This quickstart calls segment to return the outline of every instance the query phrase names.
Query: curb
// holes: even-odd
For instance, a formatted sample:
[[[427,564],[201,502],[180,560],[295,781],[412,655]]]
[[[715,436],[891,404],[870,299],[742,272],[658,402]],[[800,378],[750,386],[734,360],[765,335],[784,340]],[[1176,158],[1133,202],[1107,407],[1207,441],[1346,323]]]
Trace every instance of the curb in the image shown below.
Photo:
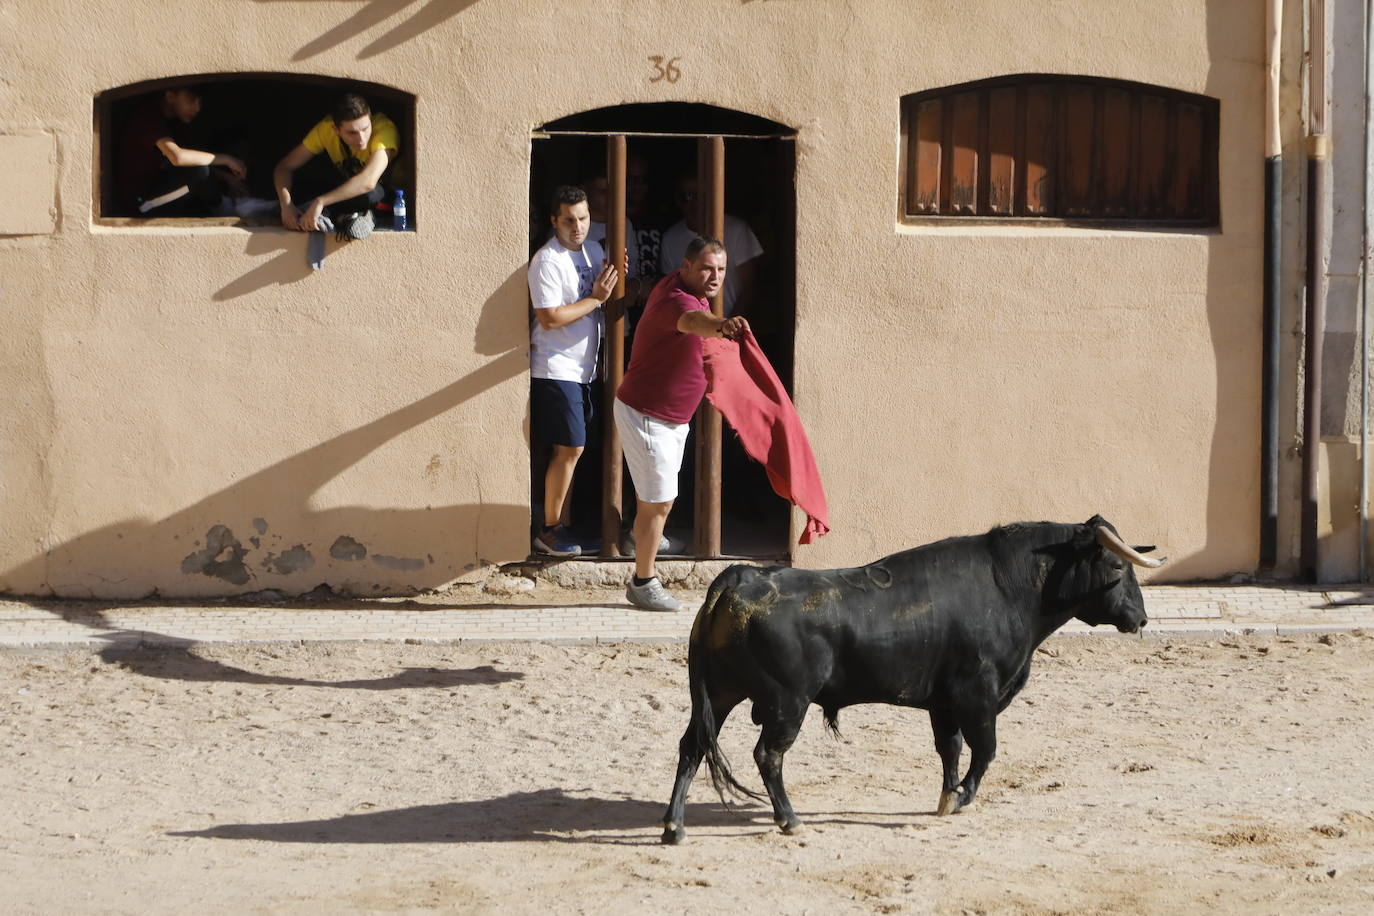
[[[106,637],[86,636],[62,640],[0,640],[0,652],[11,651],[77,649],[128,651],[142,649],[184,649],[208,645],[282,646],[335,645],[362,643],[428,645],[477,645],[523,643],[540,643],[554,645],[664,644],[688,642],[688,634],[605,633],[588,636],[570,636],[553,633],[523,633],[504,636],[391,636],[379,637],[283,636],[279,638],[200,638],[171,636],[150,631],[122,631]],[[1374,628],[1374,624],[1344,623],[1327,625],[1249,624],[1209,620],[1202,626],[1151,626],[1139,634],[1126,634],[1100,628],[1061,629],[1049,638],[1146,639],[1186,637],[1215,638],[1230,636],[1302,636],[1358,632]]]

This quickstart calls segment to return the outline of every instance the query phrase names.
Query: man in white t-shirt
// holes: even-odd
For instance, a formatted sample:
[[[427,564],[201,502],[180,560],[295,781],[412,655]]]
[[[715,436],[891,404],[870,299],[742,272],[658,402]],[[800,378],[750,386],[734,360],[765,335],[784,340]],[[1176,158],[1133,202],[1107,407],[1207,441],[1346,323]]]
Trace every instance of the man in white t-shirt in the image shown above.
[[[589,240],[590,216],[585,192],[572,186],[559,186],[550,203],[550,218],[555,234],[531,259],[527,274],[534,319],[531,326],[531,440],[535,449],[551,449],[545,479],[542,527],[533,539],[534,552],[563,557],[580,555],[580,546],[568,536],[569,500],[575,467],[587,443],[587,432],[596,412],[590,384],[596,375],[603,325],[601,308],[610,297],[620,277],[615,267],[606,261],[600,245]]]
[[[750,263],[764,253],[756,236],[745,221],[727,213],[725,217],[724,247],[729,252],[730,268],[726,274],[723,292],[723,310],[727,318],[736,314],[748,315],[751,306],[756,264]],[[698,184],[696,178],[688,176],[678,182],[676,201],[684,218],[664,231],[661,238],[659,270],[661,274],[666,275],[678,269],[682,264],[689,243],[705,230],[695,225],[698,209]]]

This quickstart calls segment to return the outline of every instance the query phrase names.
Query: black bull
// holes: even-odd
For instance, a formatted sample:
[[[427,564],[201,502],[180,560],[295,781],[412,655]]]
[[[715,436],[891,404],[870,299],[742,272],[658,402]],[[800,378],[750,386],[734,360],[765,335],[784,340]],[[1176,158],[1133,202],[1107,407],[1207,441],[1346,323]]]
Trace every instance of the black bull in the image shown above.
[[[1000,527],[980,536],[953,538],[894,554],[863,567],[820,571],[732,566],[716,577],[692,626],[688,661],[692,714],[681,742],[675,785],[664,821],[664,843],[678,843],[684,838],[684,804],[690,784],[703,758],[722,801],[726,790],[764,798],[736,781],[719,750],[716,737],[730,711],[746,698],[753,701],[752,720],[763,728],[753,753],[780,829],[789,834],[801,828],[783,787],[782,764],[812,702],[820,706],[832,730],[842,707],[862,703],[885,703],[927,709],[944,770],[938,814],[947,815],[970,803],[996,750],[995,719],[1025,684],[1034,648],[1071,618],[1135,633],[1148,621],[1132,564],[1154,567],[1162,563],[1123,543],[1110,524],[1097,516],[1083,524],[1027,523]],[[970,747],[970,767],[961,781],[957,773],[964,740]]]

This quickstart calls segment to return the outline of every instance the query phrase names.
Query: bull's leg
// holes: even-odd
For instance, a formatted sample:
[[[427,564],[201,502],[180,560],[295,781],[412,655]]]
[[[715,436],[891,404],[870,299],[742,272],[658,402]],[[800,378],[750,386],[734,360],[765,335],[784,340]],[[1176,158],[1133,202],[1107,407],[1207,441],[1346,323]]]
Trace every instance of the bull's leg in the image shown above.
[[[957,810],[971,803],[988,766],[996,756],[995,704],[990,703],[968,720],[961,719],[960,728],[970,748],[970,766],[961,783],[955,789],[958,798],[953,810]]]
[[[706,752],[705,744],[700,739],[697,710],[693,709],[692,719],[679,742],[679,758],[672,795],[664,815],[664,831],[660,841],[665,844],[680,844],[685,837],[685,802],[690,786]],[[715,727],[712,739],[718,736],[725,719],[738,701],[727,704],[712,703],[713,717]]]
[[[941,816],[953,813],[958,808],[959,763],[963,745],[963,738],[954,715],[950,711],[933,709],[929,712],[936,750],[941,760],[943,771],[942,788],[936,813]]]
[[[775,822],[785,834],[794,834],[802,830],[802,824],[795,814],[785,791],[782,774],[784,755],[794,742],[804,721],[805,710],[801,714],[789,717],[777,717],[763,723],[762,732],[754,751],[754,758],[773,806]]]

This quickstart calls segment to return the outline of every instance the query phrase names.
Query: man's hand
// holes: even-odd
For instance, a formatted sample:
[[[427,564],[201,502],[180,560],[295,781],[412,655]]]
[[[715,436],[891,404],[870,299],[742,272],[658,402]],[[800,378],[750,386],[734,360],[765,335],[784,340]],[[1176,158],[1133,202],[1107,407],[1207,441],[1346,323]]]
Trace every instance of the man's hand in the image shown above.
[[[299,231],[301,228],[300,224],[301,212],[294,204],[286,204],[281,207],[281,221],[284,228],[291,230]]]
[[[606,263],[594,282],[592,295],[603,304],[612,296],[619,277],[619,272],[613,264]]]
[[[213,165],[220,166],[227,168],[234,178],[241,180],[246,179],[247,175],[247,168],[244,162],[236,157],[226,154],[216,154],[214,158]]]
[[[720,328],[722,336],[732,340],[738,340],[742,337],[744,332],[749,330],[749,325],[747,319],[742,316],[732,316],[724,320]]]
[[[314,198],[299,217],[298,226],[302,231],[318,231],[322,228],[318,225],[318,221],[323,212],[324,204],[320,198]]]

